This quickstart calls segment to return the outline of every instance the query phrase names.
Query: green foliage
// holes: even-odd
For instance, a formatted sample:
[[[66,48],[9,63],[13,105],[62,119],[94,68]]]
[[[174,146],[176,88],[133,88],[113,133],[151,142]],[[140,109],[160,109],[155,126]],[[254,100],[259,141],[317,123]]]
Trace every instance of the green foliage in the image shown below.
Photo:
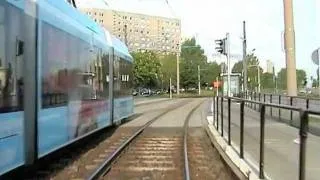
[[[259,59],[252,53],[253,54],[248,54],[246,58],[247,68],[247,75],[248,81],[247,79],[248,85],[248,89],[250,90],[254,90],[257,86],[258,88],[258,67],[259,67],[260,75],[261,75],[260,79],[262,82],[263,69],[259,66],[256,65],[259,65]],[[232,69],[232,73],[242,73],[243,71],[243,62],[241,61],[237,61],[239,62],[235,63]]]
[[[287,87],[287,73],[286,75],[287,71],[286,68],[282,68],[278,73],[277,78],[278,76],[277,85],[278,83],[278,88],[281,89],[286,89]],[[297,80],[297,86],[298,88],[302,88],[304,85],[304,81],[306,77],[306,72],[304,70],[298,69],[296,70]]]
[[[262,77],[261,78],[261,88],[264,89],[271,89],[275,88],[275,85],[273,75],[272,73],[263,73]]]
[[[177,66],[177,58],[175,53],[163,55],[153,53],[153,52],[148,51],[146,52],[137,52],[132,54],[134,61],[134,79],[135,87],[162,88],[168,88],[169,86],[170,76],[172,81],[172,85],[176,86],[176,78],[177,74],[176,70]],[[209,87],[216,78],[220,73],[220,66],[216,62],[212,62],[208,63],[203,49],[201,49],[201,46],[197,45],[195,39],[189,39],[182,43],[181,49],[180,60],[180,86],[186,89],[188,88],[197,87],[198,81],[198,65],[200,66],[200,70],[201,86],[208,84]]]
[[[137,87],[145,87],[152,88],[157,87],[159,83],[160,77],[162,77],[160,61],[158,57],[154,52],[147,51],[145,52],[137,52],[132,54],[132,55],[134,59],[134,85]]]
[[[207,60],[206,56],[204,54],[204,50],[198,45],[196,45],[196,42],[194,38],[190,39],[189,39],[182,43],[181,49],[180,74],[180,82],[182,86],[183,87],[187,89],[187,88],[192,87],[197,87],[198,77],[198,66],[199,64],[201,69],[202,68],[206,66]]]
[[[162,86],[166,88],[169,87],[170,81],[170,77],[172,81],[172,84],[176,84],[176,79],[177,73],[176,69],[177,67],[176,54],[167,54],[169,55],[165,55],[160,58],[161,68],[162,75],[163,75],[161,79],[162,79]]]
[[[212,84],[212,82],[216,80],[216,77],[219,77],[220,73],[221,70],[219,65],[215,62],[210,62],[206,63],[206,64],[204,68],[205,69],[201,71],[201,74],[202,84],[207,83],[210,85]]]

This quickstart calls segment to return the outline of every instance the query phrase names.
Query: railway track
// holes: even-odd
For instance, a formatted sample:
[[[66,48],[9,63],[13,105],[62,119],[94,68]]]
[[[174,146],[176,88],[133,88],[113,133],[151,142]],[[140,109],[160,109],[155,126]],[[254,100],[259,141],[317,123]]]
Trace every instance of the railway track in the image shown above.
[[[213,148],[205,133],[203,133],[201,138],[192,136],[195,130],[191,128],[191,132],[188,131],[188,124],[193,114],[202,103],[196,102],[190,102],[185,100],[163,109],[158,109],[159,113],[141,127],[121,127],[110,130],[109,134],[98,137],[101,141],[97,140],[88,147],[78,148],[74,152],[50,163],[49,167],[37,169],[35,173],[31,173],[27,176],[23,176],[23,179],[68,179],[72,180],[89,179],[167,179],[199,179],[236,179],[229,175],[233,172],[225,170],[224,164],[217,166],[214,160],[219,161],[218,152],[212,152]],[[161,118],[165,118],[167,113],[171,113],[179,109],[185,109],[185,107],[191,105],[192,108],[184,119],[184,125],[180,127],[173,127],[157,128],[149,126]],[[197,128],[197,131],[205,132],[202,128]],[[207,137],[207,141],[203,140]]]
[[[216,162],[221,160],[218,152],[214,150],[210,141],[203,128],[199,128],[191,129],[191,135],[189,132],[189,122],[193,114],[199,107],[203,103],[201,102],[194,106],[185,118],[183,127],[165,128],[160,128],[148,127],[151,123],[143,128],[143,132],[132,136],[133,140],[130,144],[123,144],[124,147],[112,158],[110,158],[91,175],[89,180],[100,179],[110,180],[119,179],[167,179],[177,180],[188,179],[238,179],[233,174],[223,163],[217,164]]]

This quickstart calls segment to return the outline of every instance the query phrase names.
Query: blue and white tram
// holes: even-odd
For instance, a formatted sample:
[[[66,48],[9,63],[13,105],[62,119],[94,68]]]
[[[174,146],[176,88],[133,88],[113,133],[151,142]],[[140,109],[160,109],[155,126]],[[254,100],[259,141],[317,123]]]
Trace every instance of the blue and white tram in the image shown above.
[[[88,17],[80,13],[64,0],[0,0],[0,7],[0,175],[20,166],[32,164],[35,160],[44,156],[83,137],[105,127],[110,126],[133,114],[132,79],[132,64],[133,60],[124,44],[98,25]]]

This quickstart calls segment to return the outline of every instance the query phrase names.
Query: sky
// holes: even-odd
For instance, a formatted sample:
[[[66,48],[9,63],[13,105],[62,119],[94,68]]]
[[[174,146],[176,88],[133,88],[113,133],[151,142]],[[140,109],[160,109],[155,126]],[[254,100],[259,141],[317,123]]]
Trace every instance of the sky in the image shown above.
[[[231,44],[230,51],[233,57],[242,57],[242,22],[246,20],[247,42],[247,53],[254,49],[254,53],[259,57],[262,67],[266,69],[266,60],[271,60],[275,65],[275,70],[278,71],[285,66],[285,56],[283,48],[284,17],[283,16],[283,0],[186,0],[75,0],[83,7],[88,7],[97,5],[101,8],[104,1],[109,5],[104,7],[115,9],[150,14],[160,15],[168,17],[176,17],[181,19],[182,33],[182,37],[190,37],[195,36],[199,44],[201,45],[210,61],[215,60],[219,62],[225,61],[224,58],[212,57],[216,53],[214,40],[223,38],[227,32],[230,34],[230,40]],[[316,48],[320,47],[320,37],[318,32],[320,32],[320,0],[293,0],[294,14],[294,22],[296,42],[296,68],[303,69],[307,72],[308,77],[312,76],[316,77],[316,72],[317,66],[311,62],[311,54]],[[231,65],[241,59],[232,58]],[[165,2],[168,1],[169,5]],[[317,13],[316,9],[319,9]]]

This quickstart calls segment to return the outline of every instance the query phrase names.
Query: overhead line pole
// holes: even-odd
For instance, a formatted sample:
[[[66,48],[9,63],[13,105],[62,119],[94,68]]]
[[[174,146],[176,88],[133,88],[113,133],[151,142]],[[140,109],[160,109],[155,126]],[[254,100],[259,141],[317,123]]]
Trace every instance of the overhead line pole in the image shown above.
[[[295,49],[295,36],[293,18],[293,5],[292,0],[283,0],[284,4],[284,18],[285,32],[284,36],[285,42],[286,65],[287,71],[287,92],[289,96],[295,96],[297,95],[297,91],[296,70]]]
[[[243,60],[242,58],[243,64],[243,84],[245,96],[247,93],[247,70],[246,55],[247,44],[246,35],[246,30],[245,21],[243,21]]]

